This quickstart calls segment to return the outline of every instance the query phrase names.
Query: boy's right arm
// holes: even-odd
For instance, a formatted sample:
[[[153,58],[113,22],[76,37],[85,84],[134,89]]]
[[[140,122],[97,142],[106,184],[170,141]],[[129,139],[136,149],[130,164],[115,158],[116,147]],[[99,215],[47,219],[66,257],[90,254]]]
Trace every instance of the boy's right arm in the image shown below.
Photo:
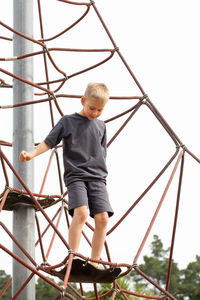
[[[51,147],[44,142],[41,142],[33,151],[29,152],[25,151],[26,150],[21,151],[20,155],[19,156],[19,160],[22,162],[28,161],[37,156],[45,152],[51,148]]]

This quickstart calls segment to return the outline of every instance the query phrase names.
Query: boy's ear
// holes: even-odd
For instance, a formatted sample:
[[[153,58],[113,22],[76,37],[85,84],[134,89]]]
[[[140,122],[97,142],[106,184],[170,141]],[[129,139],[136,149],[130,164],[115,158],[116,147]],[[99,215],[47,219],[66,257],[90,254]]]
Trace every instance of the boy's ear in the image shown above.
[[[86,98],[83,96],[81,98],[81,104],[84,105],[85,105]]]

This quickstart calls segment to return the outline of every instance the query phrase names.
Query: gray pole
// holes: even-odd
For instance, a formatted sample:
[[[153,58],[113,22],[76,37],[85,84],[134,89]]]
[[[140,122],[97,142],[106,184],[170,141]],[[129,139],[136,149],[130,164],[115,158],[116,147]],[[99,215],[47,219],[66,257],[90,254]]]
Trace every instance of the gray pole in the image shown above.
[[[23,150],[31,151],[34,145],[33,138],[33,113],[32,106],[25,106],[23,107],[15,108],[13,112],[13,162],[14,166],[30,190],[33,190],[33,163],[32,161],[24,163],[19,162],[19,153]],[[31,256],[34,258],[35,254],[35,213],[34,208],[24,203],[15,206],[13,213],[13,233],[15,237]],[[24,34],[33,37],[33,0],[13,0],[14,29]],[[13,104],[33,100],[33,88],[15,79],[13,81]],[[30,271],[13,259],[13,295],[20,289],[30,274]],[[25,59],[14,62],[14,74],[29,80],[33,82],[33,62],[32,58],[27,58]],[[27,53],[33,52],[33,46],[31,42],[14,34],[14,47],[13,51],[15,57]],[[35,281],[34,277],[16,299],[21,300],[35,300]],[[13,252],[27,262],[30,263],[30,262],[16,245],[13,242]],[[14,175],[13,178],[13,186],[22,189],[22,187]]]

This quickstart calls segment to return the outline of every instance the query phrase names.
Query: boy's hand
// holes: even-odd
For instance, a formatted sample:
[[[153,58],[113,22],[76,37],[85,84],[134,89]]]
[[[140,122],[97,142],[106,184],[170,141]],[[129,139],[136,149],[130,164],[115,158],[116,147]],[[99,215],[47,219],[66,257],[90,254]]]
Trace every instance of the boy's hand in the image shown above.
[[[32,157],[29,152],[23,150],[23,152],[22,150],[19,156],[20,163],[21,162],[23,162],[28,161],[32,159]]]
[[[28,161],[41,154],[45,152],[51,148],[49,145],[47,145],[44,141],[42,142],[34,149],[30,152],[24,151],[26,150],[21,151],[21,152],[19,156],[19,160],[20,162],[24,162]]]

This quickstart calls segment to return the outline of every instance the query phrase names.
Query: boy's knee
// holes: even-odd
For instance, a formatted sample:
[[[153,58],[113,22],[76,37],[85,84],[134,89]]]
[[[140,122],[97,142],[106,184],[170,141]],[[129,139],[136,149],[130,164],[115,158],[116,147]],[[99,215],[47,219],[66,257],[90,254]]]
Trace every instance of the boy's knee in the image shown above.
[[[96,214],[95,217],[96,225],[98,225],[102,227],[106,227],[108,223],[108,218],[109,220],[107,212],[103,212],[103,213]]]
[[[79,207],[78,207],[74,209],[74,218],[75,218],[81,223],[85,223],[87,219],[88,215],[88,211],[87,207],[83,206]]]

